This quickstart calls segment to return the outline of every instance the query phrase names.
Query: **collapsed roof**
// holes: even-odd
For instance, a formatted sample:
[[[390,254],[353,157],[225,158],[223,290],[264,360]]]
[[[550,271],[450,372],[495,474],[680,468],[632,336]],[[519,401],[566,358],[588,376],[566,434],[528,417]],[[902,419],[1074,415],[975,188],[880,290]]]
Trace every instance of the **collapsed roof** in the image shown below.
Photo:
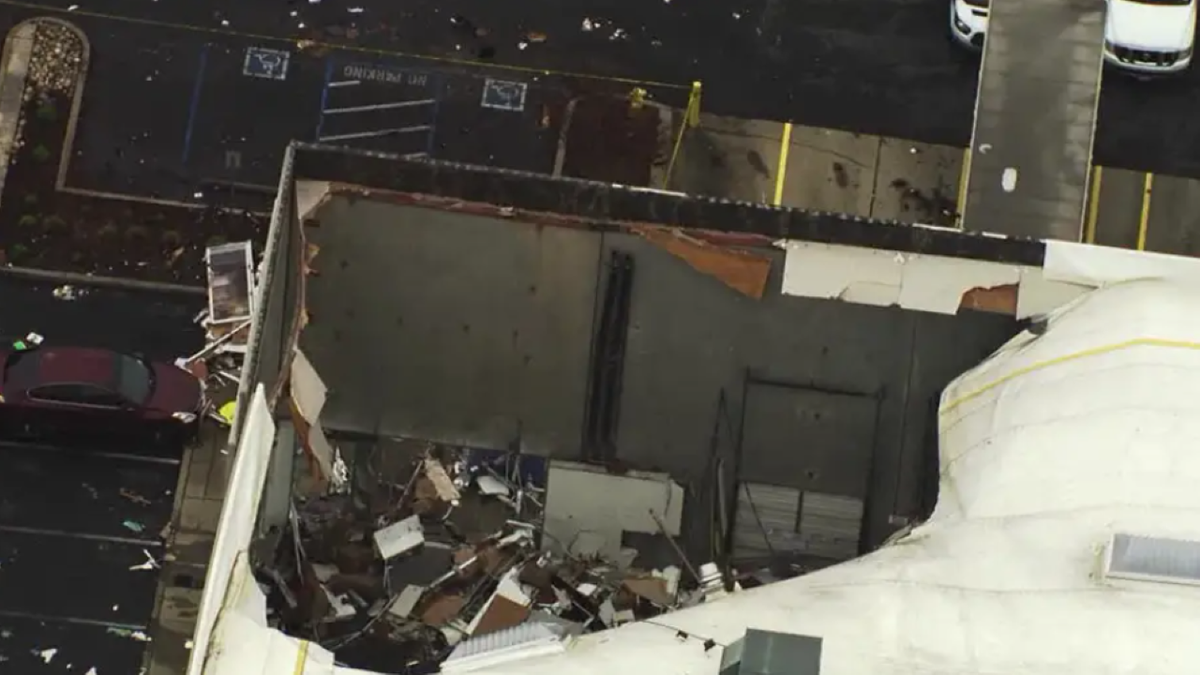
[[[1130,285],[1132,295],[1096,288],[1148,277],[1195,282],[1195,261],[1075,245],[964,235],[954,231],[847,220],[837,230],[834,217],[573,182],[563,183],[555,198],[585,213],[573,221],[522,208],[552,199],[551,179],[366,156],[363,163],[333,169],[346,175],[389,174],[439,192],[436,197],[391,193],[384,199],[407,201],[402,208],[428,208],[570,230],[617,232],[647,239],[745,297],[766,292],[841,302],[831,306],[899,306],[932,314],[954,314],[966,307],[1033,320],[1032,328],[951,386],[969,397],[941,410],[942,458],[975,457],[964,450],[981,444],[1006,449],[1012,465],[1026,481],[1043,475],[1081,495],[1094,494],[1084,481],[1059,483],[1064,467],[1038,465],[1051,441],[1024,433],[1025,415],[1041,410],[1047,429],[1055,428],[1055,404],[1076,400],[1066,391],[1039,399],[1034,382],[1048,386],[1069,371],[1056,364],[1076,361],[1113,341],[1098,325],[1097,316],[1128,315],[1122,325],[1153,343],[1161,326],[1128,309],[1184,302],[1182,294],[1148,284]],[[943,635],[950,629],[936,621],[895,623],[901,601],[927,605],[929,616],[956,611],[943,592],[919,586],[922,579],[957,579],[956,598],[994,595],[999,571],[981,565],[949,575],[940,567],[957,556],[1007,550],[1013,534],[1032,545],[1043,530],[1052,541],[1041,552],[1056,555],[1071,538],[1033,517],[1049,507],[1034,500],[1014,523],[1000,527],[996,518],[965,505],[967,497],[1005,505],[1027,495],[1019,482],[982,486],[977,482],[996,473],[959,458],[953,472],[943,463],[942,498],[930,523],[871,556],[760,591],[735,591],[724,599],[590,636],[573,638],[554,626],[525,624],[519,634],[493,634],[489,644],[507,655],[559,654],[510,662],[472,641],[462,642],[458,668],[482,667],[479,672],[603,672],[653,656],[715,673],[740,650],[746,663],[764,643],[783,645],[785,638],[746,630],[804,634],[794,654],[816,659],[823,672],[860,672],[863,665],[887,672],[923,672],[932,667],[971,672],[961,652],[929,651],[935,660],[924,665],[897,657],[910,643]],[[212,647],[204,673],[256,672],[296,666],[308,672],[356,672],[333,665],[333,656],[320,647],[266,628],[263,594],[253,582],[246,554],[250,530],[242,525],[220,553],[230,558],[205,610],[213,639],[199,631],[196,642]],[[256,514],[274,431],[266,387],[260,405],[250,405],[239,462],[253,463],[242,513]],[[289,226],[302,233],[300,221],[333,192],[378,202],[379,189],[325,184],[310,194],[289,181],[280,195],[300,217]],[[768,275],[728,276],[729,264],[713,264],[714,242],[741,252],[774,249],[783,262]],[[736,237],[644,223],[661,213],[670,224],[682,213],[708,223],[715,212],[775,233]],[[293,250],[307,250],[285,296],[303,299],[318,286],[309,276],[337,255],[293,243]],[[328,319],[328,312],[309,317],[300,309],[293,332],[283,331],[281,352],[296,346],[300,327]],[[1019,569],[1011,584],[1022,593],[1055,586],[1039,586],[1041,569]],[[999,620],[1021,615],[1027,608],[983,603],[979,617]],[[314,171],[328,170],[355,153],[323,153]],[[499,195],[521,206],[495,206],[464,200],[465,196]],[[876,630],[877,650],[848,635]],[[857,594],[847,587],[853,582],[894,591]],[[961,436],[947,435],[947,421],[970,412],[957,427]],[[1017,390],[1040,405],[1014,405],[1009,398]],[[968,641],[978,623],[954,624]],[[1110,392],[1119,380],[1088,384]],[[1048,563],[1043,571],[1063,576],[1067,570]],[[225,599],[219,623],[211,609]],[[1136,353],[1118,345],[1112,354]],[[1089,537],[1108,535],[1083,527]],[[1059,576],[1053,583],[1076,588]],[[193,658],[194,673],[206,662]],[[898,589],[901,578],[915,581]]]

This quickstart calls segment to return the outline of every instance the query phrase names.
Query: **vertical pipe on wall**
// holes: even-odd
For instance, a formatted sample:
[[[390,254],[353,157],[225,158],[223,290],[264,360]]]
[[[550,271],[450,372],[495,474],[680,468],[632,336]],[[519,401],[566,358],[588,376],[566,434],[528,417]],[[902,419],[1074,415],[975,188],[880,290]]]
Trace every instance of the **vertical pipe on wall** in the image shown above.
[[[597,325],[601,308],[601,300],[604,290],[604,255],[607,243],[606,234],[602,232],[598,234],[599,240],[595,265],[595,280],[593,296],[593,308],[589,330],[589,342],[588,357],[584,365],[585,371],[583,408],[580,420],[579,441],[579,460],[585,462],[590,459],[590,452],[588,435],[589,421],[593,407],[592,394],[593,380],[595,376],[592,365],[594,361],[597,347]]]
[[[734,447],[732,473],[730,480],[734,488],[733,494],[738,494],[737,490],[741,483],[744,431],[749,388],[751,383],[751,373],[749,367],[743,370],[739,413]],[[732,590],[733,586],[732,568],[736,517],[738,499],[729,499],[726,529],[724,536],[724,554],[723,569],[725,585],[727,590]]]
[[[867,488],[860,520],[860,530],[857,555],[862,555],[866,553],[875,539],[876,526],[872,518],[872,512],[877,502],[877,490],[876,482],[882,475],[878,466],[882,455],[880,446],[881,440],[881,422],[882,412],[884,408],[883,403],[886,398],[886,388],[882,388],[874,395],[875,403],[874,430],[872,436],[872,446],[867,476]]]

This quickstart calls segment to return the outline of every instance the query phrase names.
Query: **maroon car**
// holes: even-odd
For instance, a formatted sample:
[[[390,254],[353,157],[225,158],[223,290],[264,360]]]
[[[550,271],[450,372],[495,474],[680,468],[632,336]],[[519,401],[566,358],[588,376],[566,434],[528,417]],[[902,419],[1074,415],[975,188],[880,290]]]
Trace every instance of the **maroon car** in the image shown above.
[[[159,428],[193,427],[204,406],[203,389],[197,378],[173,364],[152,362],[140,357],[102,349],[54,346],[20,350],[0,351],[3,361],[3,372],[0,381],[0,410],[9,421],[15,419],[23,430],[38,433],[68,426],[99,431],[144,428],[139,422],[148,422]]]

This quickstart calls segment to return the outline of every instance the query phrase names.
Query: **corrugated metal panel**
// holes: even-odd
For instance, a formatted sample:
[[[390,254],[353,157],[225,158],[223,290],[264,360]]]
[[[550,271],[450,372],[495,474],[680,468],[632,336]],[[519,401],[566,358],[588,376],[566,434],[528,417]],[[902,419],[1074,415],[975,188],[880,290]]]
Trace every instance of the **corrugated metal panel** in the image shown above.
[[[739,560],[768,560],[772,551],[778,553],[801,553],[804,545],[797,531],[801,493],[798,489],[755,483],[742,483],[738,491],[734,541],[734,559]]]
[[[855,498],[811,492],[805,492],[802,499],[799,528],[806,554],[836,560],[846,560],[857,556],[864,505],[862,501]]]
[[[850,559],[857,555],[863,512],[863,502],[855,498],[812,492],[801,493],[799,489],[756,483],[743,483],[739,490],[734,535],[734,559],[740,561],[769,559],[772,554],[788,556],[809,556],[838,561]]]

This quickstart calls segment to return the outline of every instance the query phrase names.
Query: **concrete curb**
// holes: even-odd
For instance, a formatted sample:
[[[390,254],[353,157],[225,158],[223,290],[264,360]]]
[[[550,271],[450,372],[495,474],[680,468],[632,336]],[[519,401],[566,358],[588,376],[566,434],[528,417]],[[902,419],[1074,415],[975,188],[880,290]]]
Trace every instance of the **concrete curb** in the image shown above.
[[[3,186],[11,163],[19,132],[29,58],[31,52],[36,26],[25,22],[12,29],[6,37],[0,59],[0,189]]]
[[[56,190],[62,190],[65,185],[67,172],[70,164],[78,119],[82,98],[90,67],[90,42],[85,33],[72,23],[53,17],[42,17],[29,20],[35,24],[50,23],[56,24],[71,32],[80,41],[82,48],[82,61],[77,72],[77,76],[57,173],[55,185]]]

